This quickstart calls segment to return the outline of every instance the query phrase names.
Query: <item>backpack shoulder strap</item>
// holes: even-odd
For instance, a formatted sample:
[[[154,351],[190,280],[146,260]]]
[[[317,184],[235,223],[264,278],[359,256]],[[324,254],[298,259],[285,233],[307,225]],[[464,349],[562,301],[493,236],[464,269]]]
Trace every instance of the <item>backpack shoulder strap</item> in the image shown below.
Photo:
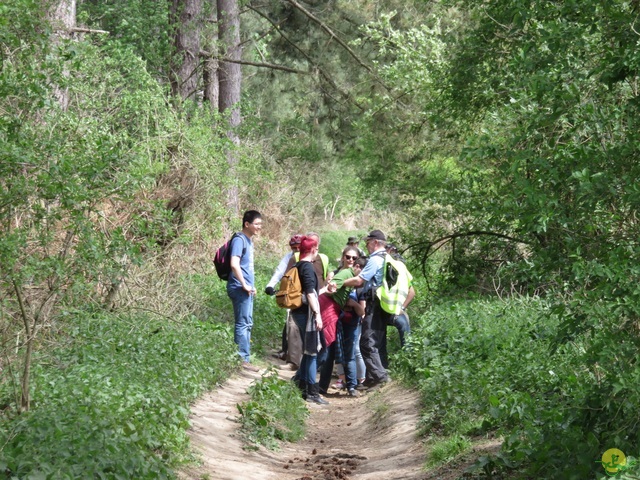
[[[231,242],[232,242],[234,238],[240,238],[243,244],[242,256],[244,256],[246,252],[247,247],[246,244],[244,237],[240,232],[234,232],[229,242],[229,246],[231,247]]]

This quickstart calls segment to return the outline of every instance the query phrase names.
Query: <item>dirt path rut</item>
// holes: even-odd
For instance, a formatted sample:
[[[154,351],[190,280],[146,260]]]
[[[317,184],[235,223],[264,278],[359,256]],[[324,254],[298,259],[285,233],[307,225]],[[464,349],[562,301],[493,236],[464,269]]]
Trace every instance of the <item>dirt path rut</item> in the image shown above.
[[[261,447],[258,451],[246,451],[238,434],[238,411],[235,405],[248,399],[247,389],[252,382],[260,378],[262,371],[257,373],[242,371],[219,388],[203,396],[192,408],[190,437],[194,448],[201,455],[201,464],[179,472],[182,480],[321,480],[378,480],[423,479],[426,475],[421,469],[425,457],[424,448],[416,433],[418,418],[418,394],[405,389],[393,382],[378,390],[366,393],[358,398],[352,398],[339,391],[326,398],[331,403],[326,406],[309,405],[310,414],[306,438],[294,444],[283,444],[280,451],[273,452]],[[278,370],[282,378],[289,379],[293,373],[289,370]]]

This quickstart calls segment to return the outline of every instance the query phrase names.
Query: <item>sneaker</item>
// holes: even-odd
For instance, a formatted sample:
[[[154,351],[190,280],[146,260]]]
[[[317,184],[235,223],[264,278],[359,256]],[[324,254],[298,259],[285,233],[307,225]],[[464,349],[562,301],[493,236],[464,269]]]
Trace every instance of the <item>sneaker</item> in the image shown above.
[[[345,384],[343,380],[341,379],[340,379],[336,381],[332,386],[334,389],[341,390],[345,388]]]
[[[278,369],[283,370],[296,371],[298,368],[298,366],[292,363],[285,363],[287,364],[279,365],[277,367]]]
[[[259,372],[260,369],[257,367],[253,365],[248,362],[243,362],[242,367],[243,368],[246,370],[254,372]]]
[[[306,401],[309,402],[315,403],[321,405],[327,405],[330,403],[325,400],[319,395],[314,395],[316,396],[307,396]]]
[[[348,391],[348,395],[351,397],[359,397],[360,395],[360,393],[355,389],[349,389]]]
[[[368,387],[364,385],[364,382],[360,382],[362,383],[358,383],[355,388],[356,390],[363,391],[368,389]]]

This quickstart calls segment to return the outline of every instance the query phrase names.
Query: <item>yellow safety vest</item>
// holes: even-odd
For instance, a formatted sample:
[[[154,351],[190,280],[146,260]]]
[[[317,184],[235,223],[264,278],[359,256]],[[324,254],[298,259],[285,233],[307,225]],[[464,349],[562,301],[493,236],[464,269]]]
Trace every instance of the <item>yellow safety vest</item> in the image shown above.
[[[400,314],[402,310],[402,306],[407,298],[412,282],[413,278],[406,266],[402,261],[394,259],[391,255],[386,254],[383,270],[382,284],[376,289],[376,294],[380,302],[381,308],[386,312],[396,315]]]
[[[329,260],[327,256],[327,255],[320,253],[318,255],[320,258],[322,263],[323,269],[323,276],[324,276],[323,280],[326,280],[328,272]],[[295,252],[294,255],[295,261],[298,262],[300,257],[300,252]]]

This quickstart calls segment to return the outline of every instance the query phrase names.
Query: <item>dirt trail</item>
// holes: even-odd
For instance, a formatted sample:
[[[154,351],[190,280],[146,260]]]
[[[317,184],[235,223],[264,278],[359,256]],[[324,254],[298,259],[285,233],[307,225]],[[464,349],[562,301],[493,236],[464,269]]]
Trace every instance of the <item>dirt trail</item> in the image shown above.
[[[306,437],[296,444],[284,444],[279,452],[273,452],[261,447],[258,451],[246,451],[237,432],[239,425],[236,420],[238,413],[236,404],[248,400],[247,387],[261,377],[258,373],[243,371],[216,390],[207,394],[193,406],[190,435],[194,449],[201,454],[202,464],[180,472],[180,478],[186,480],[276,480],[323,480],[340,479],[357,480],[424,479],[426,473],[421,470],[425,459],[425,449],[416,434],[418,418],[418,394],[392,383],[374,392],[368,392],[357,399],[340,392],[326,398],[331,404],[323,407],[308,403],[310,412]],[[289,379],[294,372],[279,369],[282,378]]]

